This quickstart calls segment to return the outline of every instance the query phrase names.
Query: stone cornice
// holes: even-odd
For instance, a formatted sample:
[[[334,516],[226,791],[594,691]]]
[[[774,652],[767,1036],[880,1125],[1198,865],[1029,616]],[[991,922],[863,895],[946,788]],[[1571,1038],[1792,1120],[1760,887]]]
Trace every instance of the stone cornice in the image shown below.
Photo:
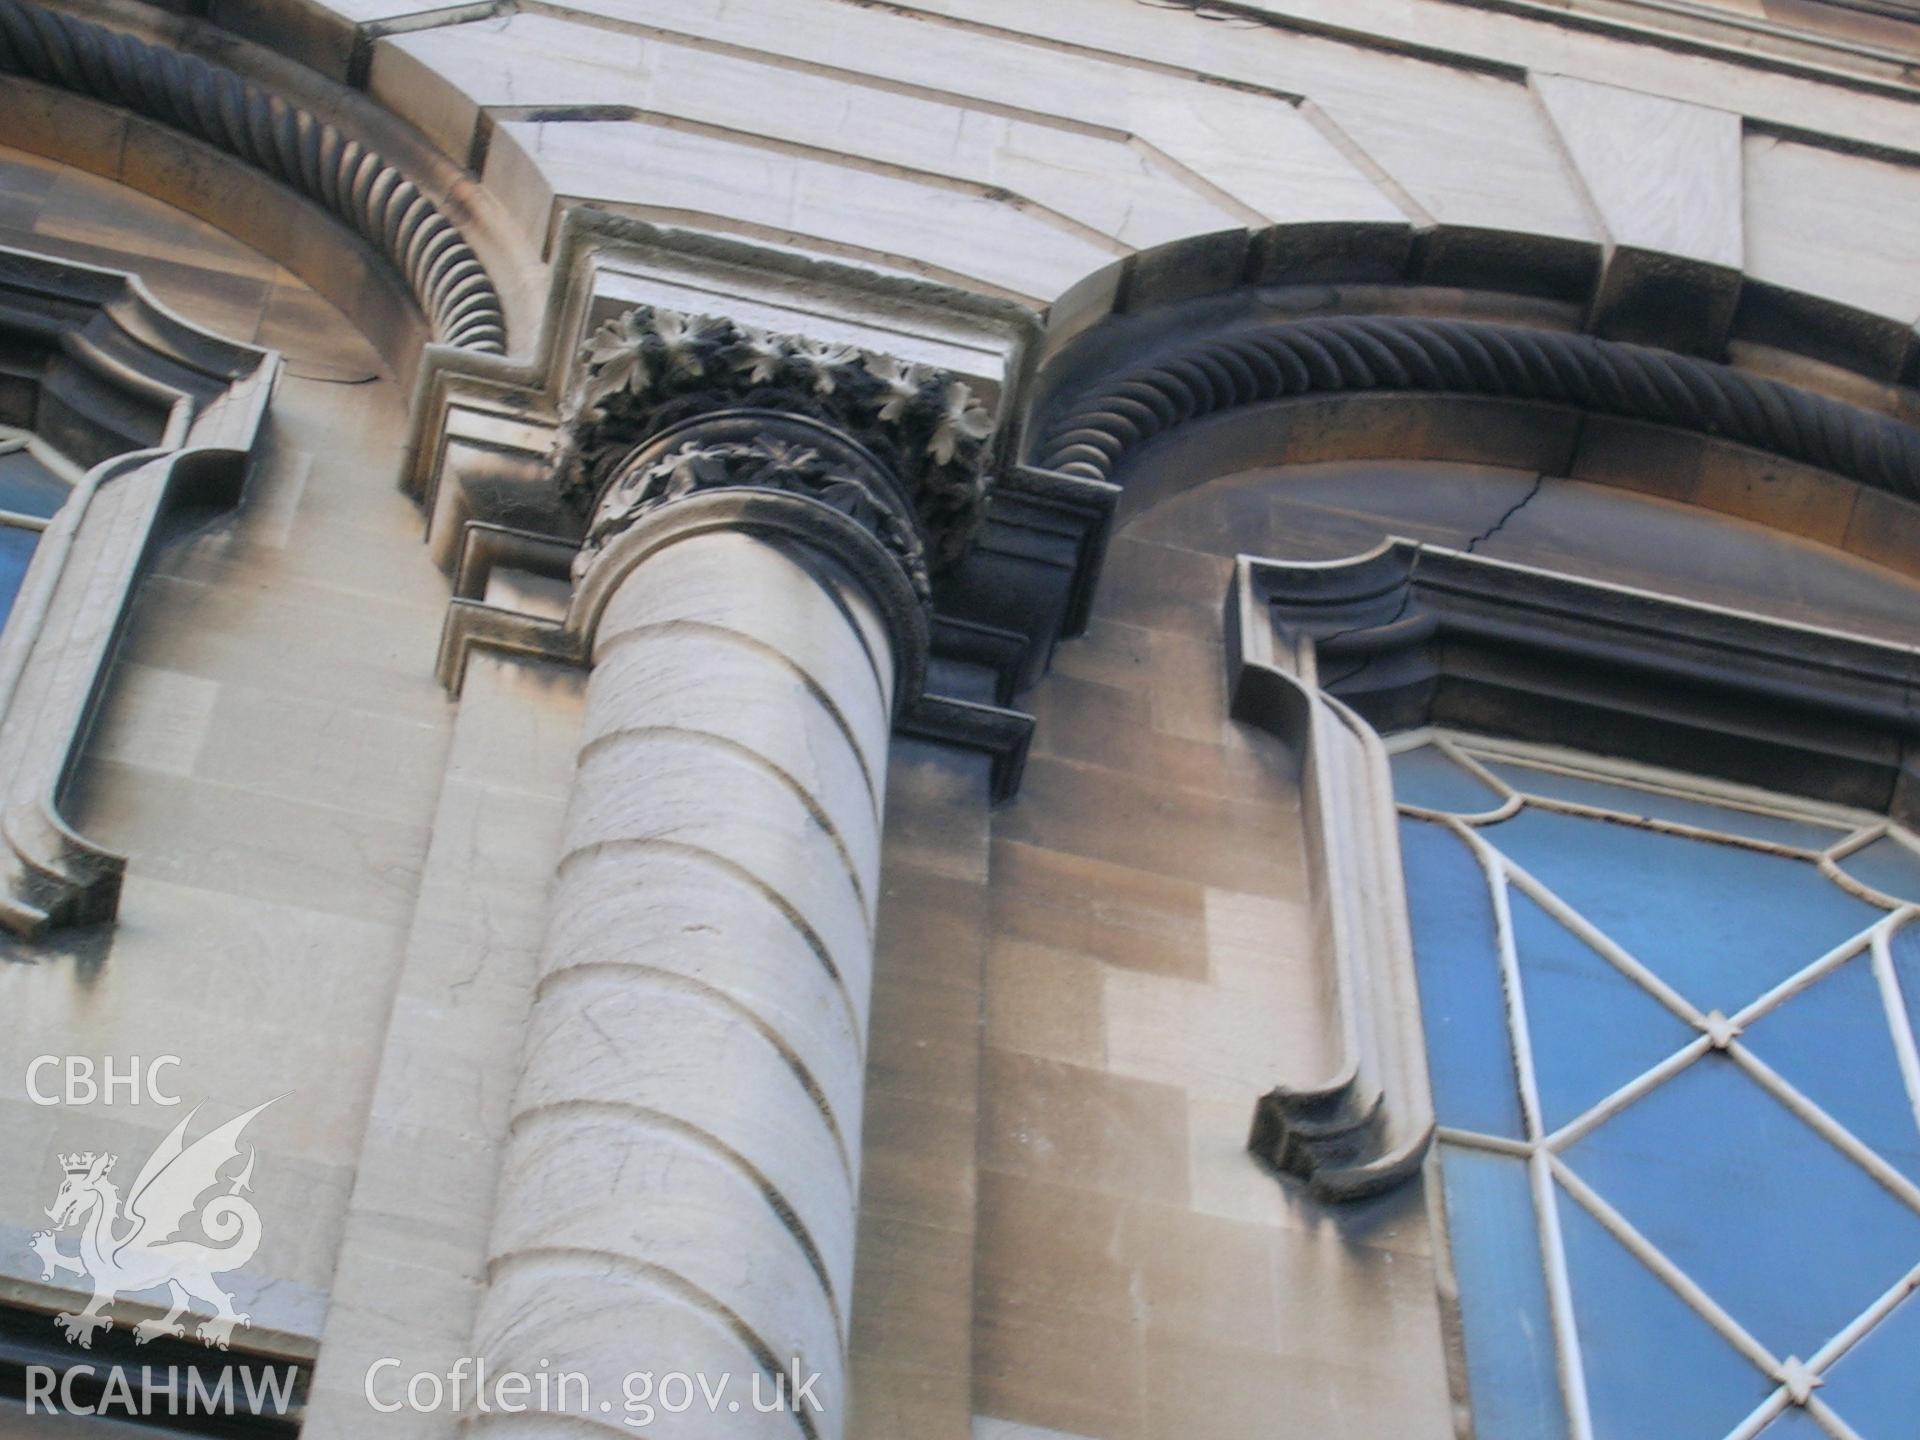
[[[864,350],[767,332],[724,319],[640,305],[606,322],[584,343],[567,397],[559,457],[563,487],[583,506],[601,497],[634,448],[693,416],[742,408],[789,414],[844,432],[896,479],[936,569],[963,554],[984,513],[988,484],[981,464],[994,421],[966,383],[940,370]]]
[[[278,180],[332,213],[367,241],[402,277],[442,343],[484,353],[504,351],[505,323],[497,290],[476,254],[449,217],[391,162],[332,123],[226,68],[26,0],[0,0],[0,74],[11,74],[117,105],[195,137]]]

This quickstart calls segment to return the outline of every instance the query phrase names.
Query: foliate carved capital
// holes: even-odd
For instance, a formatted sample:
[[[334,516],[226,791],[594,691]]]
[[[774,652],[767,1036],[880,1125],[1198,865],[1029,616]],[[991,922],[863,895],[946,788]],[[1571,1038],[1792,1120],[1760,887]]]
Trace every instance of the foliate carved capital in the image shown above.
[[[640,306],[604,323],[582,348],[566,401],[559,456],[564,491],[584,509],[607,494],[619,470],[621,485],[631,490],[639,478],[623,472],[636,448],[689,418],[744,407],[815,421],[847,436],[889,480],[886,491],[905,500],[904,521],[924,549],[918,575],[958,558],[980,522],[987,495],[981,460],[994,420],[966,383],[941,370],[850,347],[763,331],[725,319]],[[728,454],[674,460],[674,478],[648,481],[657,490],[672,485],[765,484],[843,503],[856,504],[846,486],[847,466],[818,456],[803,463],[762,463],[737,446]],[[728,470],[763,478],[737,481],[701,480]],[[775,472],[794,477],[773,485]],[[592,523],[602,524],[603,502]]]
[[[574,567],[576,579],[584,576],[605,548],[644,517],[687,496],[715,489],[744,489],[804,497],[844,515],[879,543],[900,569],[922,607],[931,607],[928,557],[909,502],[886,468],[857,442],[812,419],[756,409],[735,409],[685,422],[618,457],[603,488]]]

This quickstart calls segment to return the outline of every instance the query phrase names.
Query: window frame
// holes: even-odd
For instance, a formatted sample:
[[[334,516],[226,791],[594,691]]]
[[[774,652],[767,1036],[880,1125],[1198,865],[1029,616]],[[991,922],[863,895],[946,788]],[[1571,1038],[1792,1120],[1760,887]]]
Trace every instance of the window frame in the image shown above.
[[[126,858],[82,836],[63,815],[63,800],[107,684],[114,650],[165,516],[177,505],[230,507],[241,494],[280,364],[278,354],[206,332],[158,304],[134,275],[0,246],[0,350],[7,358],[5,395],[10,437],[28,429],[56,453],[83,452],[93,462],[45,525],[0,636],[0,926],[22,940],[41,941],[58,928],[109,921],[115,916]],[[130,434],[131,416],[148,428]]]
[[[1278,1087],[1258,1101],[1249,1146],[1261,1160],[1307,1181],[1315,1196],[1333,1201],[1376,1194],[1423,1174],[1429,1212],[1445,1227],[1434,1148],[1435,1120],[1388,749],[1432,729],[1466,731],[1532,755],[1554,753],[1531,741],[1565,737],[1562,753],[1647,755],[1639,773],[1678,771],[1723,783],[1727,797],[1810,792],[1844,797],[1838,805],[1775,799],[1797,813],[1874,813],[1911,826],[1920,808],[1911,752],[1920,740],[1920,650],[1395,538],[1347,561],[1294,563],[1239,555],[1225,613],[1231,714],[1276,734],[1298,759],[1319,959],[1337,1008],[1342,1054],[1323,1084]],[[1456,1396],[1470,1403],[1464,1374],[1455,1374]],[[1850,838],[1863,847],[1877,832],[1869,828]]]
[[[1920,1217],[1920,1185],[1798,1085],[1741,1042],[1742,1033],[1864,954],[1885,1007],[1907,1101],[1920,1105],[1920,1054],[1915,1053],[1912,1002],[1901,990],[1891,946],[1895,931],[1920,922],[1920,902],[1877,889],[1845,869],[1845,859],[1888,837],[1920,862],[1920,835],[1873,812],[1691,776],[1633,761],[1425,726],[1383,737],[1390,758],[1430,745],[1501,797],[1501,804],[1479,812],[1433,808],[1401,794],[1395,802],[1402,815],[1447,827],[1465,838],[1492,893],[1516,886],[1512,875],[1496,884],[1495,871],[1513,864],[1497,840],[1497,825],[1528,806],[1814,861],[1826,881],[1883,912],[1873,923],[1753,997],[1729,1016],[1682,1000],[1656,968],[1622,951],[1612,964],[1654,998],[1697,1033],[1687,1044],[1563,1123],[1548,1124],[1542,1110],[1521,974],[1510,925],[1496,919],[1505,1001],[1503,1011],[1528,1128],[1540,1133],[1516,1139],[1436,1124],[1434,1172],[1442,1145],[1521,1160],[1527,1167],[1558,1376],[1573,1440],[1593,1434],[1566,1244],[1560,1232],[1557,1190],[1582,1209],[1727,1345],[1773,1382],[1766,1398],[1728,1435],[1755,1436],[1797,1404],[1828,1434],[1857,1434],[1813,1391],[1822,1378],[1920,1286],[1920,1261],[1811,1355],[1777,1356],[1676,1262],[1561,1157],[1566,1149],[1715,1050],[1725,1053],[1751,1082]],[[1805,821],[1833,830],[1833,843],[1816,852],[1660,817],[1640,816],[1587,801],[1527,793],[1483,762],[1490,760],[1730,807],[1770,818]],[[1445,1180],[1430,1173],[1428,1194],[1440,1255],[1453,1256]],[[1580,936],[1597,955],[1618,947],[1608,936]],[[1531,883],[1517,888],[1542,904]],[[1471,833],[1492,826],[1492,839]],[[1465,1375],[1457,1382],[1471,1400]]]

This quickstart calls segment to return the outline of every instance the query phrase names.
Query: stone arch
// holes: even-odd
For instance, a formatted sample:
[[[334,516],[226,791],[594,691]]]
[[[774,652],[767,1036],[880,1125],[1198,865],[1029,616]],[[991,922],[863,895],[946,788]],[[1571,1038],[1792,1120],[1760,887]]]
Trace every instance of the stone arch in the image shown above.
[[[283,264],[348,315],[404,376],[412,373],[423,345],[432,342],[483,354],[504,352],[518,295],[503,295],[495,275],[518,273],[489,200],[390,116],[293,63],[188,21],[153,16],[145,33],[103,25],[27,0],[0,3],[0,70],[11,99],[5,143],[126,183],[216,226]]]
[[[1844,365],[1860,317],[1836,315],[1817,297],[1766,292],[1767,311],[1809,317],[1791,336],[1737,337],[1711,355],[1690,353],[1691,311],[1680,306],[1670,335],[1645,317],[1639,341],[1614,338],[1596,318],[1597,269],[1584,292],[1562,288],[1561,246],[1533,255],[1517,242],[1476,286],[1436,283],[1428,250],[1372,226],[1311,225],[1188,241],[1135,257],[1086,280],[1053,308],[1011,424],[1016,491],[1032,476],[1107,506],[1110,527],[1198,483],[1264,466],[1371,460],[1445,461],[1525,469],[1639,490],[1793,533],[1910,577],[1920,573],[1920,442],[1911,390],[1860,354]],[[1084,624],[1091,599],[1084,575],[1068,605],[1064,635]]]

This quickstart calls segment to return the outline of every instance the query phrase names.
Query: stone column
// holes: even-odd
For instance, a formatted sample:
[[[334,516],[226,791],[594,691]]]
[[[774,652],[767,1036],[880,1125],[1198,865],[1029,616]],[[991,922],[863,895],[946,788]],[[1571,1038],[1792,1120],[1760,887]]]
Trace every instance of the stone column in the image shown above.
[[[863,1076],[888,734],[897,701],[917,691],[926,651],[926,563],[914,514],[894,474],[844,431],[785,412],[734,409],[684,422],[632,451],[611,471],[575,575],[593,667],[574,789],[505,1156],[475,1347],[492,1373],[585,1373],[598,1426],[644,1436],[834,1437],[840,1434],[859,1166]],[[546,1437],[587,1433],[580,1420],[494,1413],[469,1422],[475,1434]],[[798,1370],[825,1409],[759,1414]],[[729,1387],[711,1414],[698,1382]],[[556,1384],[546,1408],[580,1409]]]

